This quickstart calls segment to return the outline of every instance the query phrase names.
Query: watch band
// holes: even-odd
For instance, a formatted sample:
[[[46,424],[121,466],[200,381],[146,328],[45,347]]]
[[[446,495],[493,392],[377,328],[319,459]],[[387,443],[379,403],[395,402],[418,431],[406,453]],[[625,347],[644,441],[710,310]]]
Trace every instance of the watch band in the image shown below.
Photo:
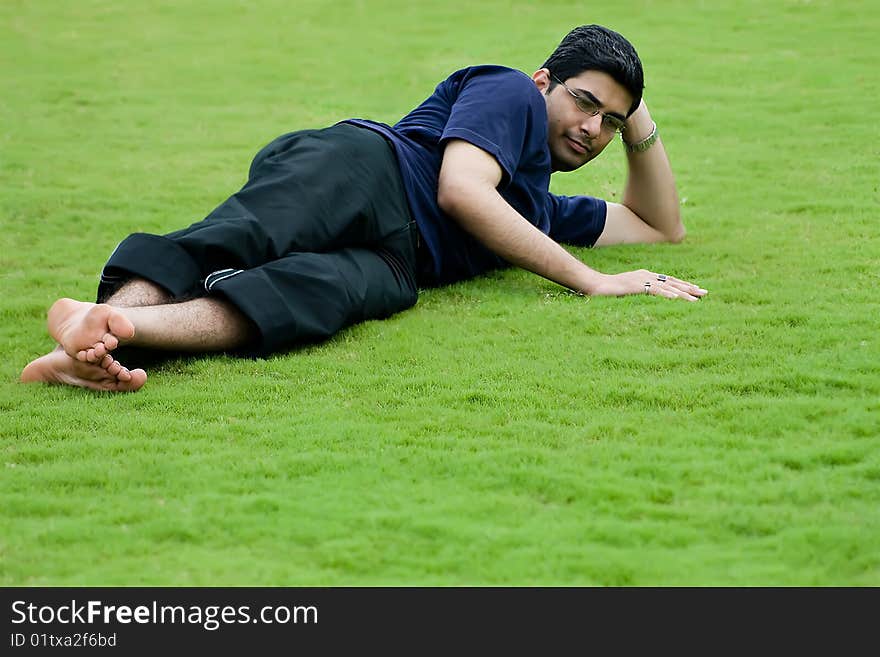
[[[636,152],[643,152],[649,149],[656,141],[658,137],[658,131],[656,123],[653,123],[653,128],[648,137],[634,144],[630,144],[625,141],[623,137],[623,133],[621,133],[621,140],[623,143],[626,151],[631,153]]]

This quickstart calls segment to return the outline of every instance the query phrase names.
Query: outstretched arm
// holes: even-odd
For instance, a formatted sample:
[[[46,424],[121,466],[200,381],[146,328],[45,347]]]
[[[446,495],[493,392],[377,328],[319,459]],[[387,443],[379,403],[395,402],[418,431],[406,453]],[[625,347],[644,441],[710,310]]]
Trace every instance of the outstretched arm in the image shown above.
[[[662,142],[659,138],[652,146],[643,152],[627,152],[628,176],[624,191],[622,204],[608,203],[605,229],[596,242],[596,246],[627,243],[667,242],[679,242],[684,239],[686,232],[681,220],[678,195],[669,161]],[[627,143],[639,143],[651,134],[654,123],[643,99],[636,111],[628,118],[623,135]]]
[[[571,289],[585,294],[616,296],[649,292],[670,298],[681,298],[693,301],[702,296],[700,288],[671,277],[661,284],[656,273],[643,270],[613,275],[604,274],[592,269],[580,261],[525,219],[501,197],[496,188],[502,177],[501,167],[489,153],[463,140],[451,140],[446,147],[439,177],[438,200],[439,207],[488,248],[510,263],[533,272]],[[647,289],[645,283],[652,283]]]

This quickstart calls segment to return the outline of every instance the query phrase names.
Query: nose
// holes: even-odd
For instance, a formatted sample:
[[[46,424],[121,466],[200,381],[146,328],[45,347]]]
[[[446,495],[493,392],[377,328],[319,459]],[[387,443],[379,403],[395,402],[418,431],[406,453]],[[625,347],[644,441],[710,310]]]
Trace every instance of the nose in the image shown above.
[[[602,116],[600,112],[595,115],[591,116],[583,113],[583,120],[581,124],[581,130],[588,138],[595,138],[600,135],[602,127]]]

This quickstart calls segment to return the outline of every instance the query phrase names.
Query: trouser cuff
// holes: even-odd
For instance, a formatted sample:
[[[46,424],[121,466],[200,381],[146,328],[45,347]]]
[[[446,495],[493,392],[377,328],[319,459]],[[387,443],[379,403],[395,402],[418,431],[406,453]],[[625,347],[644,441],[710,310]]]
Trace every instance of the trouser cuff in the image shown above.
[[[163,236],[143,233],[136,233],[129,236],[118,245],[108,260],[101,274],[101,280],[98,290],[98,301],[104,301],[125,281],[134,277],[141,277],[158,285],[166,290],[175,298],[190,296],[199,293],[202,274],[195,262],[180,245]]]

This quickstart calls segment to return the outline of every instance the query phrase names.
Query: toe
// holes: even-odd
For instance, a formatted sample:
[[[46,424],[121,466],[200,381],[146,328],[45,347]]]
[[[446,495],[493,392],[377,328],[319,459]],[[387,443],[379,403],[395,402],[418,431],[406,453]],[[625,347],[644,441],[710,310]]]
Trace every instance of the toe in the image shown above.
[[[145,383],[147,379],[147,373],[143,369],[139,369],[131,370],[132,381],[131,382],[133,386],[136,386],[135,389],[142,387]]]
[[[147,373],[142,369],[130,370],[131,379],[126,382],[120,382],[119,385],[118,390],[123,391],[135,391],[141,388],[145,383],[147,379]]]
[[[107,351],[111,351],[117,348],[119,343],[118,338],[110,333],[103,335],[102,342]]]
[[[108,330],[115,336],[125,340],[133,338],[135,334],[135,325],[116,308],[108,317]]]

